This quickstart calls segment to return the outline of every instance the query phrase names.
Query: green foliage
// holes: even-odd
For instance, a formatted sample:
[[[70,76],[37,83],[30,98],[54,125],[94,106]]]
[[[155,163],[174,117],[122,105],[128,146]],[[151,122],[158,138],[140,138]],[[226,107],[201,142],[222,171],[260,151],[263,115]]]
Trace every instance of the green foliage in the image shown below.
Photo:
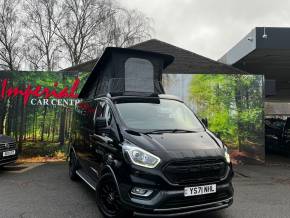
[[[34,142],[30,141],[26,141],[23,146],[23,150],[21,156],[26,158],[37,157],[35,156],[50,157],[54,157],[57,152],[66,152],[67,148],[59,145],[59,143],[55,142],[44,142],[38,141]]]
[[[242,146],[247,141],[254,141],[260,144],[261,138],[263,135],[263,128],[262,124],[263,114],[263,77],[259,75],[226,75],[222,74],[218,75],[212,75],[200,74],[198,75],[193,75],[190,87],[190,99],[196,106],[196,112],[200,118],[208,118],[209,124],[209,129],[215,133],[218,133],[226,143],[236,148]]]

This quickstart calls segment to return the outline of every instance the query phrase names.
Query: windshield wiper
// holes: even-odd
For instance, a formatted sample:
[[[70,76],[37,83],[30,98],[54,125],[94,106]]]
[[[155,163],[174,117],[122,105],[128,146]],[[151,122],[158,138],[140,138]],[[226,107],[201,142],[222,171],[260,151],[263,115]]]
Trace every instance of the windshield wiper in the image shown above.
[[[147,134],[153,134],[168,133],[194,133],[198,131],[189,130],[181,129],[161,129],[159,130],[154,130],[146,132],[144,133]]]
[[[193,130],[179,129],[175,129],[171,131],[175,133],[177,132],[186,133],[194,133],[198,132]]]

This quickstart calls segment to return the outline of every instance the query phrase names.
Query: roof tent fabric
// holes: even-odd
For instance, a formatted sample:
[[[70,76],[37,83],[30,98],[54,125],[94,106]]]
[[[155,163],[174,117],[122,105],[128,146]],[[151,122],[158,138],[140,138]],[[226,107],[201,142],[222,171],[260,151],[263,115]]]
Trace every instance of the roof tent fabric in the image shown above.
[[[153,52],[130,49],[111,47],[107,47],[98,61],[92,71],[79,95],[79,98],[90,98],[100,96],[109,93],[122,93],[126,92],[143,93],[154,93],[159,94],[164,93],[163,88],[160,83],[162,79],[162,72],[169,64],[173,62],[174,58],[169,55]]]

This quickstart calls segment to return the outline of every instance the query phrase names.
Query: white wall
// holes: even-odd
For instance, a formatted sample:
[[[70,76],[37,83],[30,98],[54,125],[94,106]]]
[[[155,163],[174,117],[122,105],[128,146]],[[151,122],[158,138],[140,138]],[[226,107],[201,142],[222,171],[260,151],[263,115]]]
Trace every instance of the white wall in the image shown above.
[[[265,102],[265,115],[290,115],[290,102]]]

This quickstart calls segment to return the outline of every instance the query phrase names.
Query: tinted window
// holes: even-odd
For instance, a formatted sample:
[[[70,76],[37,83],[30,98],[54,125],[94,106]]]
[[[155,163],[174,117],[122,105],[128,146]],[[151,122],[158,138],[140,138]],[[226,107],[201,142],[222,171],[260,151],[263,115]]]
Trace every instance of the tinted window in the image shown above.
[[[110,126],[112,122],[112,115],[111,110],[108,104],[106,104],[105,113],[105,117],[107,121],[107,125]]]
[[[106,106],[105,102],[101,101],[100,100],[97,104],[95,114],[95,118],[100,118],[105,117],[105,106]]]
[[[108,104],[103,101],[101,101],[97,103],[97,105],[95,113],[95,118],[105,118],[107,122],[107,126],[110,126],[112,122],[112,115],[111,110]]]

